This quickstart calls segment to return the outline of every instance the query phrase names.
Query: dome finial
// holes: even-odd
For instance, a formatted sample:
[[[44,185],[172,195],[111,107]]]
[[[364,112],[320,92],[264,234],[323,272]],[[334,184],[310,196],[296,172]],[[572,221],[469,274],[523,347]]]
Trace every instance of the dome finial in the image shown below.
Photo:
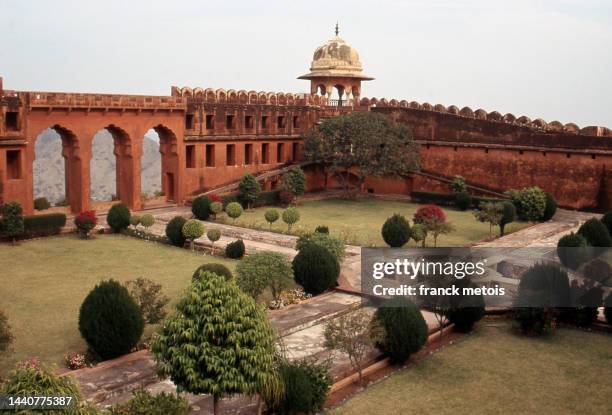
[[[338,36],[339,34],[339,26],[337,21],[335,28],[335,35]]]

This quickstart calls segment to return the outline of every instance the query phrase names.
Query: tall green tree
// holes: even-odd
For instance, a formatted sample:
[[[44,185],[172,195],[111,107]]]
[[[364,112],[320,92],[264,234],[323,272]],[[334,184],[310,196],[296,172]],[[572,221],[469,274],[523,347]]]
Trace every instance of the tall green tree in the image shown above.
[[[409,173],[419,168],[419,150],[408,127],[402,124],[393,122],[383,115],[369,112],[355,112],[350,114],[324,120],[319,127],[311,130],[303,136],[305,148],[305,156],[308,160],[324,163],[329,172],[338,176],[347,197],[350,193],[350,179],[352,173],[358,176],[357,190],[360,190],[367,177],[394,176],[401,176]]]
[[[306,178],[303,171],[300,167],[295,167],[290,170],[284,175],[283,179],[286,190],[292,194],[295,198],[296,204],[298,196],[303,195],[305,191],[306,187]]]
[[[275,350],[274,345],[275,333],[263,310],[234,283],[214,273],[203,271],[200,279],[195,279],[176,306],[176,312],[166,319],[159,334],[152,343],[151,350],[157,362],[159,375],[169,377],[176,385],[179,392],[188,392],[196,394],[212,394],[215,415],[219,413],[219,402],[222,397],[237,394],[253,395],[263,393],[279,381],[274,362]]]
[[[241,199],[247,204],[247,208],[251,207],[252,203],[259,199],[261,192],[261,187],[259,183],[253,175],[248,173],[243,175],[239,183],[239,190]]]
[[[505,209],[503,203],[485,203],[480,206],[480,208],[474,211],[475,218],[479,221],[485,223],[489,223],[490,229],[489,236],[492,237],[492,230],[493,226],[497,226],[501,224],[502,220],[504,217],[504,211]]]

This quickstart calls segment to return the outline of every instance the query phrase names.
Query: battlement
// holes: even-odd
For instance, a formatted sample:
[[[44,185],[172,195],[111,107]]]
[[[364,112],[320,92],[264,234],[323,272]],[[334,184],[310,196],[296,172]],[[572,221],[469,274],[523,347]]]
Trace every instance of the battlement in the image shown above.
[[[45,92],[35,91],[10,91],[4,90],[2,100],[12,99],[21,101],[29,108],[33,109],[40,108],[51,109],[55,108],[80,109],[119,109],[142,110],[186,110],[186,101],[183,97],[113,94],[79,93]]]
[[[489,121],[495,123],[501,123],[525,127],[541,132],[563,133],[603,137],[612,137],[612,132],[609,128],[597,126],[589,126],[582,128],[573,123],[568,123],[564,125],[558,121],[547,122],[540,118],[533,120],[526,116],[517,117],[510,113],[503,115],[496,111],[488,112],[482,109],[474,111],[469,107],[464,107],[461,109],[454,105],[447,107],[440,104],[432,105],[426,102],[421,104],[415,101],[409,102],[405,100],[400,101],[393,99],[389,101],[384,98],[379,99],[375,98],[362,98],[360,102],[361,106],[368,107],[391,108],[404,108],[446,114],[459,117]]]
[[[204,89],[199,87],[193,88],[172,86],[170,94],[174,97],[186,98],[190,101],[196,101],[204,103],[219,104],[260,105],[289,106],[313,106],[326,105],[328,99],[318,96],[305,93],[291,93],[238,90],[227,90],[220,88],[217,89],[209,88]]]

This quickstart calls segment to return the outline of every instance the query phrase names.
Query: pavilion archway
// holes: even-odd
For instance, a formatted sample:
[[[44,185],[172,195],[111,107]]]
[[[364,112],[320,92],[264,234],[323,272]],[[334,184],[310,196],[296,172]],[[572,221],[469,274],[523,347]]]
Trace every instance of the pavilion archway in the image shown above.
[[[161,189],[162,193],[165,197],[166,201],[171,202],[178,202],[179,180],[179,161],[177,145],[177,138],[175,133],[169,128],[161,123],[151,128],[157,135],[159,139],[159,151],[161,155]]]

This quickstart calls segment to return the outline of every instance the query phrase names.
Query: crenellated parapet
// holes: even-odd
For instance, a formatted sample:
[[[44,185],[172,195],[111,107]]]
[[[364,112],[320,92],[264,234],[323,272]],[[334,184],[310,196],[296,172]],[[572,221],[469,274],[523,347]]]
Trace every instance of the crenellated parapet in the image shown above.
[[[169,96],[160,96],[138,95],[82,93],[43,92],[32,91],[25,92],[16,92],[29,108],[45,108],[52,109],[56,108],[67,109],[116,109],[139,110],[185,110],[187,101],[183,97]]]
[[[399,101],[395,99],[388,100],[384,98],[379,98],[362,98],[359,104],[363,107],[402,108],[441,113],[459,117],[475,119],[520,126],[543,132],[575,134],[591,136],[609,137],[612,136],[612,132],[609,128],[597,126],[590,126],[579,128],[576,124],[572,123],[563,124],[558,121],[547,122],[540,118],[534,120],[524,115],[517,118],[514,114],[508,113],[503,115],[497,111],[488,112],[482,109],[474,110],[466,106],[461,109],[454,105],[446,107],[440,104],[433,105],[426,102],[421,104],[415,101],[409,102],[405,100]]]
[[[171,96],[176,97],[183,98],[191,101],[214,104],[264,105],[291,106],[316,106],[324,104],[324,98],[314,95],[302,93],[292,93],[237,90],[226,90],[222,88],[215,89],[211,88],[191,87],[180,87],[173,86],[171,89]]]

